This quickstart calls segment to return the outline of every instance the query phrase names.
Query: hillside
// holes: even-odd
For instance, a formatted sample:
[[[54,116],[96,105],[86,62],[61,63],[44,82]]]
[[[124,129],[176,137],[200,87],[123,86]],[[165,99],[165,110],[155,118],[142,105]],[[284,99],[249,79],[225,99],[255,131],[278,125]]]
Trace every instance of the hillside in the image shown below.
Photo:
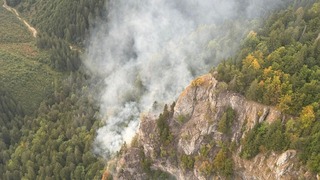
[[[96,157],[92,151],[92,146],[95,130],[99,125],[99,121],[94,117],[97,111],[91,93],[96,90],[88,88],[90,78],[83,72],[79,70],[80,64],[79,56],[80,50],[70,48],[69,42],[47,34],[47,32],[36,29],[39,33],[35,38],[25,22],[29,23],[30,17],[25,14],[21,15],[21,4],[14,4],[20,15],[20,19],[12,8],[10,12],[1,5],[0,10],[0,123],[1,127],[0,134],[0,179],[49,179],[54,177],[64,179],[100,179],[104,165],[103,160]]]
[[[123,147],[115,165],[111,161],[110,168],[115,174],[115,179],[158,179],[158,176],[169,177],[166,172],[178,179],[297,179],[315,179],[316,175],[312,173],[298,163],[299,159],[295,150],[280,151],[281,146],[286,146],[287,142],[283,134],[285,130],[280,125],[279,119],[288,119],[280,111],[273,107],[260,104],[252,101],[248,101],[241,95],[228,91],[222,82],[218,82],[210,73],[196,79],[182,92],[177,101],[169,107],[166,106],[163,112],[158,118],[146,115],[141,120],[140,129],[130,147]],[[247,151],[245,143],[248,135],[257,128],[261,131],[264,126],[266,136],[258,138],[265,144],[258,147],[265,150],[256,157],[250,160],[245,159]]]
[[[301,5],[292,6],[287,9],[275,13],[267,19],[265,24],[260,31],[250,33],[244,43],[242,48],[237,57],[221,64],[217,68],[218,73],[217,79],[225,82],[229,85],[228,89],[243,94],[248,99],[263,103],[263,104],[276,106],[282,113],[290,115],[294,117],[286,121],[282,121],[282,125],[287,129],[285,134],[290,142],[285,148],[291,148],[299,150],[299,159],[310,169],[314,172],[320,173],[320,159],[319,155],[320,149],[318,143],[320,135],[319,133],[320,121],[320,81],[319,77],[320,69],[320,38],[320,31],[318,27],[320,24],[320,3],[305,1]],[[250,159],[263,150],[251,148],[260,143],[253,143],[251,139],[246,141],[250,153],[244,156]],[[260,133],[256,131],[251,135],[256,137]],[[234,59],[242,59],[238,62]]]
[[[139,130],[131,145],[122,147],[121,152],[110,165],[109,169],[117,179],[127,179],[132,176],[139,179],[155,178],[160,174],[166,177],[173,176],[177,179],[319,179],[320,167],[320,148],[319,144],[320,110],[319,57],[320,32],[318,28],[320,24],[320,2],[296,1],[288,7],[273,13],[269,17],[264,19],[261,27],[248,33],[236,55],[224,60],[216,67],[212,69],[211,74],[202,76],[194,80],[181,94],[175,103],[170,106],[165,106],[163,113],[159,117],[149,116],[142,117]]]
[[[25,113],[30,114],[37,109],[41,101],[54,91],[54,79],[60,79],[63,75],[54,71],[48,66],[48,53],[44,51],[40,51],[35,45],[36,40],[29,31],[26,25],[22,21],[18,19],[16,15],[1,6],[0,11],[1,18],[0,23],[1,32],[0,33],[0,51],[1,57],[0,66],[1,90],[6,92],[17,101],[20,103]]]
[[[49,34],[50,36],[54,36],[61,39],[64,39],[69,42],[76,45],[83,46],[89,34],[89,28],[92,28],[96,19],[106,16],[106,8],[105,4],[108,3],[103,0],[98,0],[92,1],[88,0],[72,1],[67,1],[59,0],[54,2],[47,0],[26,0],[19,3],[16,7],[22,14],[28,18],[32,25],[39,29],[43,33]]]

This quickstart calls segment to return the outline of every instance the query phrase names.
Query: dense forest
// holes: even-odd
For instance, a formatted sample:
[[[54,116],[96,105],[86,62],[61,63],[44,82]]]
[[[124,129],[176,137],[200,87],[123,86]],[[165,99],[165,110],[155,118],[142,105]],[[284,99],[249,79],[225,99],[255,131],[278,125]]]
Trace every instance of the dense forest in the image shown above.
[[[0,118],[2,127],[0,136],[4,140],[1,142],[0,171],[3,179],[34,179],[37,177],[43,179],[52,177],[64,179],[100,179],[104,165],[103,161],[98,159],[92,152],[92,144],[96,128],[99,126],[98,122],[94,117],[97,110],[90,95],[90,90],[87,86],[85,78],[79,74],[70,74],[70,76],[63,82],[58,90],[49,98],[41,103],[39,108],[33,116],[23,116],[23,112],[18,112],[19,108],[15,108],[15,102],[3,93],[1,101],[6,114],[1,114],[5,119]]]
[[[0,97],[0,129],[0,179],[100,179],[105,165],[105,161],[93,154],[93,140],[95,136],[95,132],[100,123],[97,119],[98,108],[95,104],[92,93],[95,93],[95,88],[89,85],[91,78],[85,74],[81,66],[82,43],[87,35],[89,27],[89,22],[101,16],[104,1],[62,1],[50,1],[40,0],[22,1],[8,0],[7,4],[14,7],[29,20],[31,21],[38,31],[38,35],[36,39],[31,36],[24,24],[17,19],[14,14],[9,13],[1,7],[0,12],[2,17],[1,22],[0,44],[1,62],[0,74],[1,78]]]
[[[103,0],[96,0],[92,1],[88,0],[74,0],[70,1],[58,0],[53,2],[48,0],[27,0],[22,2],[16,7],[21,13],[26,14],[32,24],[43,33],[62,39],[74,44],[82,45],[88,34],[89,28],[93,28],[95,20],[106,16],[106,5],[105,5],[107,1]]]
[[[83,48],[86,39],[88,39],[89,29],[94,27],[94,22],[97,20],[106,16],[105,0],[101,0],[91,1],[87,0],[75,1],[65,1],[61,0],[52,2],[47,0],[28,0],[20,3],[17,1],[11,3],[30,20],[31,24],[35,26],[40,31],[37,40],[36,44],[38,48],[49,51],[51,66],[58,71],[75,71],[79,69],[80,65],[80,59],[79,54]]]
[[[320,2],[314,3],[310,1],[297,1],[294,5],[284,10],[274,13],[266,19],[264,25],[256,31],[251,31],[244,40],[237,56],[228,59],[224,61],[215,69],[218,73],[216,77],[219,81],[223,81],[229,84],[227,89],[243,94],[247,99],[274,106],[289,116],[285,121],[278,121],[271,125],[264,124],[260,124],[251,131],[243,141],[244,148],[242,154],[244,158],[251,158],[265,150],[273,150],[277,151],[289,149],[297,149],[300,153],[300,159],[304,163],[314,172],[320,173],[320,147],[319,143],[320,135],[320,66],[320,31],[318,27],[320,26]]]

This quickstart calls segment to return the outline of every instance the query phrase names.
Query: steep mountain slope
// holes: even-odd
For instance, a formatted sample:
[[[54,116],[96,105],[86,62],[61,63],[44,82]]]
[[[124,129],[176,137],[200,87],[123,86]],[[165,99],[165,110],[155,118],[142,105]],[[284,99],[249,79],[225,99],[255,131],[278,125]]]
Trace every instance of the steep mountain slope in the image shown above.
[[[247,101],[244,97],[238,94],[230,92],[223,88],[223,83],[218,82],[211,74],[207,74],[198,78],[181,93],[174,107],[172,105],[171,110],[165,109],[162,115],[158,118],[147,116],[143,117],[140,126],[136,141],[130,148],[123,148],[116,167],[116,179],[129,179],[130,176],[136,179],[146,179],[151,173],[145,170],[149,168],[163,171],[169,173],[179,179],[206,179],[211,178],[254,179],[293,179],[297,178],[315,179],[315,175],[306,170],[304,167],[299,165],[295,150],[288,150],[284,152],[276,152],[262,153],[251,160],[240,158],[243,147],[242,142],[247,133],[260,123],[272,124],[278,119],[286,120],[289,117],[282,114],[273,107],[262,105],[251,101]],[[227,125],[224,116],[231,112],[233,118]],[[165,126],[169,129],[164,142],[162,140]],[[223,131],[223,125],[228,126],[229,130]],[[164,125],[158,126],[162,120]],[[145,160],[149,163],[144,164]]]
[[[216,68],[212,69],[212,75],[205,75],[193,81],[180,96],[176,103],[169,107],[165,107],[163,113],[158,117],[146,116],[142,118],[138,134],[130,148],[123,147],[118,158],[110,169],[117,179],[126,179],[131,176],[141,179],[148,179],[158,173],[153,170],[159,170],[170,174],[179,179],[208,179],[212,178],[229,179],[319,179],[320,167],[320,148],[319,143],[320,131],[320,110],[319,101],[320,95],[319,62],[319,44],[320,3],[316,1],[295,1],[287,8],[276,12],[266,19],[260,29],[250,32],[242,43],[239,51],[236,55],[224,61]]]

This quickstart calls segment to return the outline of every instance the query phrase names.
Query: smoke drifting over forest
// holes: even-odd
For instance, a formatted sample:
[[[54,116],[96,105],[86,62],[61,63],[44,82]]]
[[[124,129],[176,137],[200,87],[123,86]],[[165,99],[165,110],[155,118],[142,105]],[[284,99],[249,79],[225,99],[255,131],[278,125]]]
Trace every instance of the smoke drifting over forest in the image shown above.
[[[87,68],[95,75],[103,78],[104,88],[99,96],[101,117],[106,125],[98,130],[95,145],[96,152],[106,156],[119,150],[124,141],[130,141],[138,128],[140,113],[153,111],[155,102],[162,108],[164,103],[172,103],[193,78],[207,72],[223,58],[230,56],[236,51],[241,39],[251,28],[250,20],[263,15],[270,10],[283,4],[283,1],[275,0],[246,0],[242,1],[232,0],[221,1],[217,0],[152,0],[112,0],[107,5],[108,17],[104,22],[100,22],[92,31],[92,35],[88,47],[85,63]]]

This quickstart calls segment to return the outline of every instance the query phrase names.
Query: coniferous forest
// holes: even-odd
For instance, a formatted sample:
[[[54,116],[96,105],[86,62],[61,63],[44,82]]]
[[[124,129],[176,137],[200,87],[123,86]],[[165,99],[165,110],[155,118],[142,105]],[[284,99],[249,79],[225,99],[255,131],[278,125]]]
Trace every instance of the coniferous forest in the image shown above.
[[[1,73],[0,102],[0,121],[1,125],[0,138],[0,179],[100,179],[102,175],[105,164],[104,160],[93,153],[93,140],[95,136],[95,131],[99,125],[97,118],[98,108],[94,102],[93,94],[96,89],[89,87],[90,76],[86,75],[82,69],[80,56],[84,40],[88,34],[90,24],[96,17],[101,19],[105,1],[61,1],[34,0],[22,1],[14,1],[8,0],[6,4],[17,9],[38,31],[37,39],[33,39],[23,23],[19,22],[15,16],[1,7],[0,12],[3,18],[1,23],[5,26],[1,33],[1,60],[5,62],[14,59],[15,65],[2,66],[1,70],[8,74]],[[27,93],[36,93],[36,98],[28,96],[25,100],[18,97]],[[24,34],[23,38],[12,32],[19,28]],[[21,46],[17,49],[26,48],[28,49],[20,53],[13,49],[17,46]],[[33,68],[29,65],[29,61],[34,61]],[[34,72],[37,80],[32,77]],[[14,71],[19,71],[19,74],[14,74]],[[73,51],[70,46],[74,47]]]

